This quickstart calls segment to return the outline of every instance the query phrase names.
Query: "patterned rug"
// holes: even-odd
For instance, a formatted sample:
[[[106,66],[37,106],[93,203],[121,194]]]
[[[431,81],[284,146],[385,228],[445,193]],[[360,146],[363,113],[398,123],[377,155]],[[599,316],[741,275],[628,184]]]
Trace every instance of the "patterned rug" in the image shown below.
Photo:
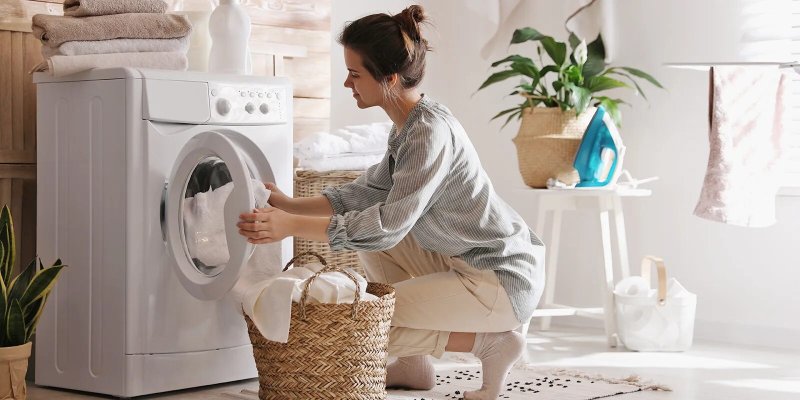
[[[623,379],[617,379],[562,369],[543,369],[530,366],[519,365],[511,371],[506,382],[506,387],[498,399],[523,400],[587,400],[604,398],[646,390],[669,390],[666,386],[643,382],[636,374]],[[387,400],[447,400],[462,399],[464,391],[475,390],[481,386],[480,366],[465,364],[437,365],[437,386],[429,391],[412,391],[390,390]],[[228,397],[246,400],[258,400],[257,384],[251,389],[245,389],[240,393],[227,393]]]

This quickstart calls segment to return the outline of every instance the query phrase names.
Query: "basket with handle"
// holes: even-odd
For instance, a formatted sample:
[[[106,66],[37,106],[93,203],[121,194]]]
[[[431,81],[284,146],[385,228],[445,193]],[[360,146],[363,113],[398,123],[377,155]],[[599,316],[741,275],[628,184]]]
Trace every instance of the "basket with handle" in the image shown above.
[[[344,171],[340,170],[332,171],[296,170],[294,184],[294,196],[299,197],[308,197],[319,196],[325,187],[342,185],[351,182],[362,175],[363,171]],[[325,242],[314,241],[296,237],[294,241],[294,254],[313,252],[321,255],[332,264],[344,268],[351,268],[363,276],[366,276],[356,251],[344,250],[335,251],[331,250],[329,244]],[[306,260],[297,260],[301,263]]]
[[[284,272],[300,257],[310,255],[317,258],[324,267],[305,282],[300,302],[292,304],[290,329],[287,343],[278,343],[264,338],[251,320],[245,315],[259,377],[259,400],[295,399],[345,399],[364,400],[385,399],[387,394],[385,386],[388,337],[395,299],[393,286],[371,282],[367,284],[366,292],[376,296],[376,301],[361,301],[359,282],[350,272],[339,267],[329,265],[323,257],[315,253],[304,253],[296,256],[285,265]],[[356,294],[354,302],[350,304],[307,303],[307,297],[311,286],[319,275],[329,272],[342,272],[356,283]]]

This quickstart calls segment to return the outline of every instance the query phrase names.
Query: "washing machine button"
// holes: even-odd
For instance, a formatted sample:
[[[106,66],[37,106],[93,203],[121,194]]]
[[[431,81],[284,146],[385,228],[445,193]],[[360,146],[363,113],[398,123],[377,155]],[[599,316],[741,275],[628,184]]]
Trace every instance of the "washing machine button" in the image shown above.
[[[247,103],[245,107],[245,109],[248,113],[253,114],[255,110],[255,107],[253,103]]]
[[[267,104],[266,103],[262,103],[259,108],[259,109],[262,114],[266,114],[269,112],[269,108]]]
[[[231,110],[231,104],[229,100],[224,98],[217,100],[216,106],[218,113],[223,116],[228,114]]]

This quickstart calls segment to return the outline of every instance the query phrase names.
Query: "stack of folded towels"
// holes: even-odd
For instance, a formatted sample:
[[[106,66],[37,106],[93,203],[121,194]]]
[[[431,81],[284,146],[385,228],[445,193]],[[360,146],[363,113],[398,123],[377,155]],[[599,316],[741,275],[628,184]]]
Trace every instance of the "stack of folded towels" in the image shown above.
[[[161,0],[64,0],[64,16],[40,14],[34,15],[32,21],[33,34],[42,42],[42,54],[45,60],[33,71],[46,71],[55,76],[62,76],[94,68],[133,67],[185,70],[188,64],[186,55],[192,26],[184,15],[165,14],[168,5]]]
[[[294,155],[298,159],[298,168],[323,172],[335,170],[365,170],[369,167],[380,162],[387,150],[389,134],[392,126],[392,122],[380,122],[371,124],[347,126],[332,133],[323,132],[314,134],[294,144]]]

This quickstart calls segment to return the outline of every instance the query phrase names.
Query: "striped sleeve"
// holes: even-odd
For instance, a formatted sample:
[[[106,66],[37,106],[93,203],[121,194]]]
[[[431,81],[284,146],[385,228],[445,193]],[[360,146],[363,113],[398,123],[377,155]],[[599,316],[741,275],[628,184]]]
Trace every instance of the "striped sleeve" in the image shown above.
[[[385,201],[369,207],[361,211],[353,210],[340,215],[333,215],[327,231],[331,248],[335,250],[344,249],[367,251],[376,251],[385,250],[393,247],[403,239],[435,199],[436,194],[450,171],[453,155],[452,136],[444,120],[435,125],[418,120],[407,138],[398,148],[392,179],[393,183]]]
[[[343,214],[350,211],[361,211],[373,205],[384,202],[388,195],[392,180],[389,165],[389,157],[388,151],[381,162],[368,168],[363,174],[354,181],[337,187],[327,187],[321,192],[330,202],[335,214]]]

